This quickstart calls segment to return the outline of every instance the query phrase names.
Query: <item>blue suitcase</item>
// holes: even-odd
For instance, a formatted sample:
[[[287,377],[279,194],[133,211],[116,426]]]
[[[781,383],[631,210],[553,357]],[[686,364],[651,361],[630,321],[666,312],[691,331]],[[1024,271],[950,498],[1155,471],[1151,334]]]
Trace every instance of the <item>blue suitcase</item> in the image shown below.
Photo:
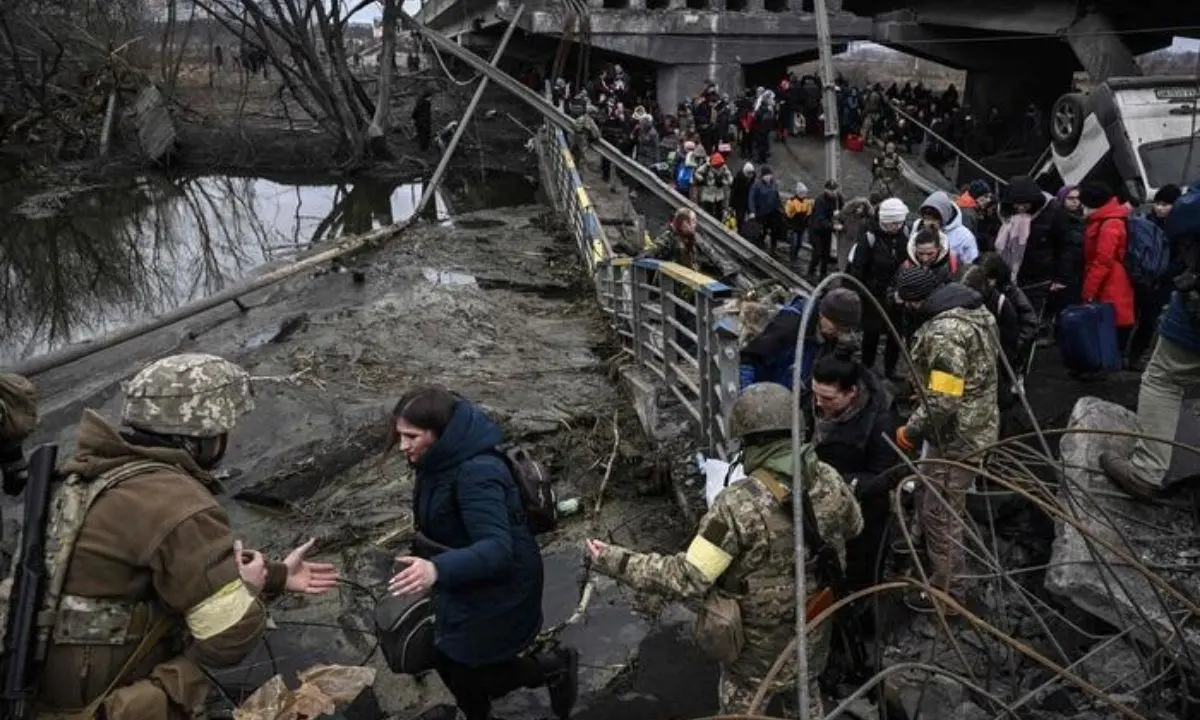
[[[1122,369],[1122,352],[1118,345],[1115,321],[1115,308],[1106,302],[1071,306],[1061,312],[1058,319],[1058,343],[1064,364],[1071,374],[1086,374],[1116,371]]]

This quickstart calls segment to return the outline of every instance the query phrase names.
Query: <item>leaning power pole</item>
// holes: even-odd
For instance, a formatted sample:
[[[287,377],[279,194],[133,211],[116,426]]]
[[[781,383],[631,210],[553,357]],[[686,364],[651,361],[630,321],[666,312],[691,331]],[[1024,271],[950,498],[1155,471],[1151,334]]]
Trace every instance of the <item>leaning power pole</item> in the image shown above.
[[[819,62],[821,79],[824,93],[824,127],[826,151],[826,179],[840,180],[840,134],[838,120],[837,90],[834,82],[833,55],[830,21],[826,0],[814,0],[814,11],[818,41]]]

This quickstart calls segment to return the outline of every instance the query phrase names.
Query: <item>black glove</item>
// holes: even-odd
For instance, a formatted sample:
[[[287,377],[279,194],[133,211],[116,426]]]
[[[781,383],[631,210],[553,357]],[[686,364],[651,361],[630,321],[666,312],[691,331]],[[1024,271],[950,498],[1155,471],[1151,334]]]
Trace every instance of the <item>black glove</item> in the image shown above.
[[[886,474],[870,475],[859,475],[854,477],[854,488],[856,497],[862,500],[870,499],[878,496],[887,494],[891,489],[891,482]]]

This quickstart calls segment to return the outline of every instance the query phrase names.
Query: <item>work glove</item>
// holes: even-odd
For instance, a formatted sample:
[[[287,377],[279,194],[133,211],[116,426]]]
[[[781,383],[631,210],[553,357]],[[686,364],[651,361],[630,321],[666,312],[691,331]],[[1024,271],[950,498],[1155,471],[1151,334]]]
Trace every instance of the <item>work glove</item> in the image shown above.
[[[912,435],[906,425],[899,427],[896,431],[895,439],[898,447],[902,450],[909,453],[915,452],[918,446],[918,438]]]

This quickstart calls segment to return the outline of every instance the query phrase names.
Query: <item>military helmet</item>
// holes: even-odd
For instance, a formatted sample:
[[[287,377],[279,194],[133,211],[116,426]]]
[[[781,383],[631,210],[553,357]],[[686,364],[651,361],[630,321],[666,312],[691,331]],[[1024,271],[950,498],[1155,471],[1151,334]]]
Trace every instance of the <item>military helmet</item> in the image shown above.
[[[735,438],[743,438],[748,435],[767,432],[791,432],[793,394],[784,386],[774,383],[756,383],[745,388],[733,403],[729,420],[729,434]]]
[[[146,366],[126,384],[121,416],[122,424],[154,433],[195,437],[215,437],[230,431],[241,416],[254,408],[249,374],[235,364],[217,356],[206,354],[180,354],[161,359]]]

